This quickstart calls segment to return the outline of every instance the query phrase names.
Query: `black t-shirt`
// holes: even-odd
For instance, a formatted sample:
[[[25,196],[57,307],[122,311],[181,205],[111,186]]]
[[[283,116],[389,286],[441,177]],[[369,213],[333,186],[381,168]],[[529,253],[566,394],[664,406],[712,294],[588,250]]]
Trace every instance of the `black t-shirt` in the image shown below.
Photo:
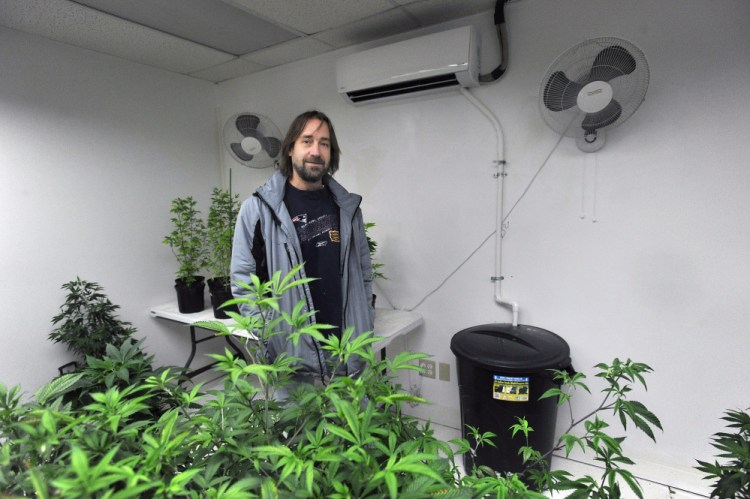
[[[307,277],[317,278],[310,286],[317,322],[337,326],[329,334],[340,335],[343,305],[340,266],[339,210],[327,187],[313,191],[299,190],[287,182],[284,201],[297,232],[301,247]]]

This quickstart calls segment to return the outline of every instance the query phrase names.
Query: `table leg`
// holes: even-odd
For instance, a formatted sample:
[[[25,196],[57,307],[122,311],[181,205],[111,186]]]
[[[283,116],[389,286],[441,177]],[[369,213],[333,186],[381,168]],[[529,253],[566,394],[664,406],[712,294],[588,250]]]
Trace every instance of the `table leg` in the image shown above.
[[[225,336],[225,339],[230,348],[241,358],[244,360],[247,360],[243,352],[231,341],[230,336]]]
[[[194,370],[190,371],[190,366],[195,356],[197,344],[202,342],[211,340],[217,337],[213,333],[203,338],[197,339],[196,338],[195,326],[190,325],[191,352],[185,365],[185,375],[189,378],[191,378],[206,371],[218,363],[214,362]],[[244,354],[231,340],[230,336],[225,336],[225,340],[229,346],[236,354],[238,356],[244,360],[246,360]]]
[[[195,355],[197,342],[196,341],[195,329],[192,325],[189,327],[190,331],[191,347],[191,351],[187,361],[184,368],[186,373],[189,372],[189,368]]]

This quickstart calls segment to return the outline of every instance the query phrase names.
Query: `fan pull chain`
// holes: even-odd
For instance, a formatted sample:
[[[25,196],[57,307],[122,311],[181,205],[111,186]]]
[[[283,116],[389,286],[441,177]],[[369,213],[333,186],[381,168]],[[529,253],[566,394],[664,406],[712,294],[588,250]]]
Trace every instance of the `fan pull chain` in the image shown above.
[[[580,213],[579,218],[584,221],[587,216],[587,184],[590,192],[591,216],[591,223],[598,223],[597,213],[598,191],[598,154],[594,152],[584,156],[583,163],[581,170],[581,196]],[[588,162],[593,161],[591,165]],[[587,183],[587,178],[590,181]]]
[[[592,213],[592,223],[598,223],[597,212],[597,202],[598,180],[598,155],[595,151],[593,154],[594,158],[593,177],[593,190]]]
[[[587,161],[588,161],[586,155],[583,158],[583,164],[581,170],[581,198],[580,213],[579,218],[584,221],[586,217],[586,183]]]

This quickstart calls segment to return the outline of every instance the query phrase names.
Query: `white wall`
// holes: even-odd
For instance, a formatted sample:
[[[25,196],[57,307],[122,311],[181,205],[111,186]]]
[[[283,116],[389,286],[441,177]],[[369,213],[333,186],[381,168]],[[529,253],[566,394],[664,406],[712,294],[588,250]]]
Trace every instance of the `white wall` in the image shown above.
[[[620,36],[643,48],[651,68],[651,83],[645,103],[630,120],[610,134],[607,146],[595,155],[581,154],[570,140],[563,140],[510,217],[504,245],[505,295],[521,303],[521,321],[554,331],[570,342],[575,368],[590,374],[596,362],[629,357],[653,366],[648,393],[636,395],[660,416],[665,428],[656,445],[636,434],[627,440],[630,452],[661,465],[684,469],[713,454],[708,437],[720,428],[724,409],[747,407],[747,336],[750,265],[748,219],[750,182],[747,107],[750,97],[750,4],[743,0],[633,0],[523,0],[507,6],[511,66],[503,80],[473,91],[499,117],[505,131],[509,169],[506,206],[514,205],[558,140],[537,113],[538,83],[550,63],[566,48],[593,36]],[[148,318],[149,306],[174,299],[171,281],[177,265],[161,240],[169,229],[169,203],[173,197],[193,194],[205,208],[211,186],[218,184],[215,105],[221,122],[236,111],[253,110],[270,116],[283,131],[301,110],[318,107],[332,116],[344,151],[339,181],[364,197],[365,219],[378,223],[375,234],[389,280],[380,283],[379,303],[412,309],[453,271],[494,231],[494,136],[487,120],[456,92],[358,108],[347,104],[335,93],[335,59],[348,49],[221,84],[217,90],[211,85],[0,28],[0,163],[1,272],[6,284],[0,302],[0,380],[7,385],[22,384],[28,392],[50,379],[69,357],[63,346],[47,341],[51,320],[65,296],[59,286],[77,276],[101,283],[125,319],[133,322],[160,364],[181,363],[187,354],[185,331]],[[451,365],[452,382],[404,378],[435,404],[421,414],[458,428],[459,414],[454,358],[448,347],[453,333],[472,325],[509,320],[509,313],[493,302],[494,242],[490,240],[442,287],[417,307],[426,323],[400,346],[426,352]],[[269,175],[269,170],[255,171],[234,166],[235,190],[246,196]],[[467,19],[483,28],[484,62],[493,60],[488,45],[493,36],[489,14]],[[577,398],[575,411],[580,415],[594,404],[593,399]],[[233,163],[222,155],[225,169]]]
[[[174,299],[173,280],[177,266],[169,248],[160,242],[170,229],[170,201],[177,196],[194,195],[206,207],[211,188],[219,183],[215,129],[214,85],[198,81],[0,27],[0,177],[0,225],[4,234],[0,252],[0,274],[4,283],[0,297],[0,381],[7,385],[21,384],[28,394],[57,374],[57,368],[72,358],[63,345],[48,341],[52,318],[66,297],[60,285],[77,277],[100,283],[112,301],[121,306],[119,317],[136,325],[148,352],[156,355],[160,365],[183,363],[187,356],[186,332],[149,318],[149,307]]]
[[[747,106],[750,99],[750,3],[743,0],[677,0],[620,2],[613,0],[527,0],[507,5],[511,65],[503,80],[472,91],[495,112],[505,131],[508,168],[506,207],[515,204],[559,139],[545,124],[537,111],[539,83],[549,64],[568,47],[592,37],[617,36],[637,44],[648,57],[652,79],[645,102],[630,120],[610,133],[606,147],[597,154],[582,154],[571,139],[563,140],[510,217],[504,244],[504,294],[521,303],[521,322],[549,329],[569,341],[575,368],[593,376],[592,365],[619,357],[647,363],[656,371],[648,377],[649,392],[634,395],[660,417],[664,427],[655,444],[635,432],[627,439],[628,452],[658,465],[686,470],[713,454],[708,437],[722,428],[720,417],[725,409],[748,407],[748,313],[750,266],[749,196],[750,182]],[[377,223],[375,234],[389,280],[381,283],[381,305],[386,297],[396,308],[412,308],[468,257],[494,229],[494,135],[488,121],[457,92],[362,107],[348,106],[335,92],[335,58],[345,50],[219,85],[221,116],[248,109],[268,114],[283,130],[300,111],[317,106],[332,117],[343,151],[339,181],[364,197],[364,218]],[[494,303],[490,278],[494,270],[494,241],[490,240],[442,287],[417,308],[426,323],[400,346],[433,354],[437,361],[451,363],[451,383],[411,377],[402,381],[419,389],[434,405],[416,413],[456,427],[460,424],[454,357],[448,347],[453,334],[466,327],[495,321],[509,322],[509,313]],[[268,172],[241,170],[235,174],[244,197],[267,176]],[[577,398],[575,412],[582,415],[599,400]],[[493,36],[483,17],[466,19],[482,26],[485,46]]]

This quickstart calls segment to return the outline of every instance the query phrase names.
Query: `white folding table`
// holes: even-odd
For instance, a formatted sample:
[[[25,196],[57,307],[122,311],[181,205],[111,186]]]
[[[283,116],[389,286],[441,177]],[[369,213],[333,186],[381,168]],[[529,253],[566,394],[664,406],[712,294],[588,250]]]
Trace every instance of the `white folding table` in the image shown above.
[[[215,319],[212,307],[199,312],[188,314],[180,313],[176,301],[153,307],[150,312],[151,317],[172,321],[189,327],[190,335],[191,351],[184,367],[188,377],[193,377],[211,368],[215,363],[209,364],[190,371],[190,366],[195,357],[196,347],[200,343],[221,337],[208,330],[211,334],[199,338],[195,330],[202,329],[194,324],[200,321],[218,321],[227,324],[233,323],[233,319]],[[373,344],[373,349],[381,352],[381,356],[385,359],[385,349],[394,339],[412,331],[423,323],[423,319],[418,312],[376,308],[374,330],[375,335],[381,337],[379,341]],[[230,336],[224,336],[225,341],[236,354],[244,359],[244,353],[230,340]],[[235,336],[248,338],[247,334],[239,331],[234,333]]]

